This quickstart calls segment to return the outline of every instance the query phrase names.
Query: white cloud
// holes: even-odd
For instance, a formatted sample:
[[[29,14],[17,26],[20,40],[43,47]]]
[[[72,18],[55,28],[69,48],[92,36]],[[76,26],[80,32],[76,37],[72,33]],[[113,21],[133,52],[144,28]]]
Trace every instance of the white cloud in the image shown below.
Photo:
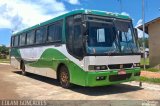
[[[69,3],[75,5],[80,4],[79,0],[65,0]]]
[[[138,37],[141,38],[143,37],[143,31],[137,28],[138,33]],[[149,36],[146,32],[145,34],[145,38],[148,38]]]
[[[130,13],[124,12],[122,12],[121,15],[131,16],[128,14]]]
[[[139,19],[136,26],[135,26],[137,29],[139,39],[140,38],[144,37],[143,36],[143,31],[142,31],[136,27],[138,27],[138,26],[142,25],[142,19]]]
[[[141,19],[139,19],[136,26],[135,26],[137,29],[138,33],[138,37],[141,38],[143,37],[143,31],[137,28],[138,26],[142,25],[143,20]],[[145,33],[145,37],[149,37],[149,35]]]
[[[136,26],[137,27],[141,25],[142,25],[143,20],[141,19],[139,19]]]
[[[10,21],[9,21],[6,19],[2,17],[0,17],[0,28],[6,28],[11,27],[11,25]]]
[[[141,38],[143,37],[143,31],[141,31],[141,30],[137,28],[138,33],[138,37]]]
[[[0,28],[9,28],[15,31],[15,30],[19,30],[30,26],[34,25],[52,18],[56,16],[66,12],[67,11],[64,4],[55,0],[22,0],[24,1],[18,0],[0,0]]]

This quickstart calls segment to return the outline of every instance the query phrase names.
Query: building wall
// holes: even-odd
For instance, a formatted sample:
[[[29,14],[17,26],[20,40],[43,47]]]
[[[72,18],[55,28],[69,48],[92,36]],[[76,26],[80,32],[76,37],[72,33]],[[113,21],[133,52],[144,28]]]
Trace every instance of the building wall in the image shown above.
[[[149,53],[150,65],[151,67],[155,67],[160,69],[160,64],[159,66],[160,62],[160,20],[157,21],[152,23],[148,26],[149,36],[150,34],[149,39],[149,49],[150,55]]]

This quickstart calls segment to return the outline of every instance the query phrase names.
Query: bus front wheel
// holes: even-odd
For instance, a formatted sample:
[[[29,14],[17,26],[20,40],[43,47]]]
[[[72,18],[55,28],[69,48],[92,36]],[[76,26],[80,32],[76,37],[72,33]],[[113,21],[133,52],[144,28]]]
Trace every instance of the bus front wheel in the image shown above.
[[[64,65],[60,67],[59,79],[60,85],[64,88],[70,88],[71,86],[70,79],[69,72],[66,66],[64,66]]]

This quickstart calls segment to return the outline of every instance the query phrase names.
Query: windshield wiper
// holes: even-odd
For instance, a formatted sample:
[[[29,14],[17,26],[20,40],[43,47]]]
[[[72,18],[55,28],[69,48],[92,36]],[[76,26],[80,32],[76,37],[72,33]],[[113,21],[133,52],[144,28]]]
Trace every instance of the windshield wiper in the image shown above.
[[[109,55],[109,56],[115,53],[117,53],[115,49],[114,51],[104,52]]]

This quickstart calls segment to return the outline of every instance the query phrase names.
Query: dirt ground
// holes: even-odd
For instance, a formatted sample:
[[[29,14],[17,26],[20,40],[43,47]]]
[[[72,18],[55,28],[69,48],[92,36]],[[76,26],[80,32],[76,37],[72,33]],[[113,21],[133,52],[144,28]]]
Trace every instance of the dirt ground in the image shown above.
[[[147,77],[150,78],[160,78],[160,72],[153,72],[145,71],[141,71],[141,76]]]
[[[144,82],[142,87],[138,87],[139,83],[134,81],[116,85],[100,87],[93,87],[93,88],[77,86],[71,89],[65,89],[59,86],[59,83],[54,79],[52,79],[32,74],[28,74],[28,76],[23,76],[21,75],[19,70],[12,68],[10,65],[0,64],[0,99],[26,99],[47,100],[147,100],[160,100],[160,85],[158,85],[145,83]]]

